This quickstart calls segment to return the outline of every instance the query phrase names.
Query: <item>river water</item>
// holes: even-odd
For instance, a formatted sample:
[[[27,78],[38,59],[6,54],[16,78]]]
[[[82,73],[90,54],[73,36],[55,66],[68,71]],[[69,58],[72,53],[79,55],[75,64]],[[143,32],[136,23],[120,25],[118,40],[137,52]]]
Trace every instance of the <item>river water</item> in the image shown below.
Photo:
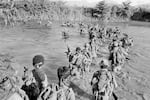
[[[0,46],[1,44],[0,51],[2,53],[8,53],[13,56],[14,56],[14,62],[17,62],[17,66],[16,69],[18,70],[18,74],[22,76],[23,70],[23,66],[26,66],[32,69],[32,59],[36,54],[40,54],[44,55],[45,59],[45,64],[43,68],[47,75],[49,80],[49,82],[58,82],[56,71],[58,67],[62,66],[66,66],[69,64],[68,63],[65,52],[67,49],[67,45],[74,51],[75,47],[79,46],[83,49],[83,44],[87,42],[87,36],[83,37],[80,36],[78,32],[77,28],[68,28],[70,37],[68,40],[64,41],[64,39],[62,39],[62,35],[61,31],[65,29],[61,27],[59,23],[53,23],[55,24],[51,28],[46,28],[38,25],[34,23],[32,23],[25,25],[12,28],[5,28],[1,30],[0,31]],[[117,90],[116,88],[116,93],[121,100],[149,100],[150,96],[150,51],[150,28],[145,26],[135,26],[131,25],[124,27],[124,25],[116,25],[120,27],[122,32],[125,32],[129,34],[129,36],[133,37],[134,41],[134,45],[131,49],[130,54],[130,60],[125,65],[123,70],[125,71],[128,78],[120,79],[118,79],[119,88]],[[88,100],[90,99],[85,97],[82,99],[78,99],[81,100]]]

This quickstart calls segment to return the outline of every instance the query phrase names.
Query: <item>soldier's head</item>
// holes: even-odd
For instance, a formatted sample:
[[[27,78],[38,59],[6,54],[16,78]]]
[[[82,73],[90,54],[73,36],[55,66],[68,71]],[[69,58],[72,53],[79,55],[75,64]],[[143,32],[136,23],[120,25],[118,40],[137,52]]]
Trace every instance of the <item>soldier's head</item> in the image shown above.
[[[116,31],[120,30],[119,29],[119,27],[115,27]]]
[[[41,67],[44,63],[44,57],[41,55],[36,55],[35,57],[34,55],[33,62],[33,66],[36,68],[41,68]]]
[[[118,45],[121,46],[122,46],[123,42],[122,44],[122,41],[119,41]]]
[[[76,48],[76,53],[80,53],[81,52],[81,48],[79,47]]]
[[[107,69],[109,66],[109,61],[106,59],[102,59],[100,63],[101,64],[99,64],[101,69]]]
[[[118,41],[114,41],[113,45],[114,43],[114,47],[118,47],[119,45]]]

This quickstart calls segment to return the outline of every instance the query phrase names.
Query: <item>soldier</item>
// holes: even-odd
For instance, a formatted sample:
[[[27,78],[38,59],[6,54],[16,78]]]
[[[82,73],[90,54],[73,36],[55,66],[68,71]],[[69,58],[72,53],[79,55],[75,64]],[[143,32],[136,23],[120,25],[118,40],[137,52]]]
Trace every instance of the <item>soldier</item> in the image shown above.
[[[112,43],[111,43],[109,47],[110,53],[110,58],[109,58],[112,62],[112,64],[116,64],[117,62],[117,53],[119,49],[119,45],[117,40],[115,38]]]
[[[84,57],[84,70],[85,72],[89,72],[89,68],[91,64],[92,60],[91,49],[89,43],[86,43],[84,47],[86,48],[82,50]]]
[[[133,42],[132,38],[129,38],[129,36],[127,34],[123,33],[124,37],[121,39],[122,43],[122,47],[126,50],[127,53],[128,51],[130,46],[133,46]]]
[[[47,88],[48,83],[47,76],[43,71],[42,68],[41,70],[43,63],[44,65],[44,57],[41,55],[36,55],[35,57],[34,55],[33,61],[33,65],[35,69],[32,70],[33,77],[34,77],[37,84],[40,90],[40,93],[46,86]]]
[[[50,84],[41,94],[38,99],[39,100],[75,100],[75,94],[73,90],[71,89],[73,88],[69,88],[68,79],[68,77],[63,78],[63,81],[61,81],[60,85],[54,84]]]
[[[9,76],[11,75],[7,75],[4,77],[3,78],[0,82],[0,91],[3,90],[3,93],[8,93],[8,95],[7,95],[3,98],[0,99],[5,100],[9,99],[9,97],[12,98],[10,97],[12,94],[12,97],[14,93],[16,93],[24,100],[29,100],[29,99],[25,92],[21,89],[20,88],[18,85],[18,83],[19,83],[21,82],[17,79],[19,78],[15,76],[17,75],[13,75]]]
[[[44,57],[41,55],[36,55],[35,57],[34,55],[33,62],[34,70],[33,68],[32,72],[28,73],[32,76],[28,76],[30,77],[25,83],[22,87],[22,88],[26,93],[28,96],[30,100],[37,100],[38,97],[43,90],[47,87],[48,83],[47,77],[46,75],[41,68],[42,68],[42,66],[44,63]]]
[[[85,31],[85,29],[84,28],[80,28],[80,35],[84,35]]]
[[[124,48],[122,46],[122,41],[119,41],[119,49],[118,54],[119,52],[118,57],[118,59],[117,57],[119,65],[123,65],[125,60],[126,60],[126,59],[128,55],[128,54]]]
[[[91,51],[92,57],[93,59],[97,58],[97,48],[96,41],[96,37],[95,37],[90,41]]]
[[[98,100],[102,100],[100,99],[105,100],[109,100],[109,98],[111,95],[113,91],[113,88],[116,87],[117,87],[116,80],[115,82],[115,77],[113,76],[111,72],[108,71],[109,64],[108,60],[104,59],[100,62],[100,67],[101,69],[95,72],[93,75],[91,82],[93,93],[95,95],[95,99]]]
[[[90,59],[92,58],[90,45],[89,43],[85,43],[84,47],[85,47],[82,51],[85,56]]]
[[[81,48],[79,47],[77,47],[75,53],[74,55],[73,53],[73,57],[71,62],[70,63],[72,67],[72,65],[77,67],[79,72],[82,72],[83,68],[82,70],[83,57],[81,50]]]
[[[57,100],[75,100],[75,95],[73,90],[71,89],[73,88],[69,88],[68,80],[69,82],[68,77],[64,78],[63,77],[63,81],[61,83],[58,91],[61,91],[57,93],[59,94],[57,95],[57,97],[58,95]]]

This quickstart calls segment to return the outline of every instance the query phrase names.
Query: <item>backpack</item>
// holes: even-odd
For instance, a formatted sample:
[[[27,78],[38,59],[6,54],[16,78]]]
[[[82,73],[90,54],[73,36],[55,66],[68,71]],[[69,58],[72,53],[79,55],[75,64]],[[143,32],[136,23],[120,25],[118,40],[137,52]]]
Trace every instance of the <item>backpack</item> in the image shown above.
[[[72,64],[76,66],[80,66],[82,63],[83,58],[80,54],[79,56],[75,55],[73,57]]]
[[[68,88],[66,89],[60,90],[62,91],[58,93],[58,100],[69,100],[69,99],[73,92],[72,88]]]
[[[23,85],[22,88],[26,93],[28,96],[30,100],[36,100],[40,93],[40,91],[36,83],[31,83],[29,86]]]
[[[109,84],[110,80],[110,76],[108,71],[102,70],[99,72],[98,79],[98,84],[97,82],[98,87],[98,91],[101,92],[105,92],[105,91]]]
[[[9,78],[6,77],[4,78],[3,79],[0,83],[0,89],[4,90],[5,91],[10,91],[12,89],[13,85],[13,84]]]

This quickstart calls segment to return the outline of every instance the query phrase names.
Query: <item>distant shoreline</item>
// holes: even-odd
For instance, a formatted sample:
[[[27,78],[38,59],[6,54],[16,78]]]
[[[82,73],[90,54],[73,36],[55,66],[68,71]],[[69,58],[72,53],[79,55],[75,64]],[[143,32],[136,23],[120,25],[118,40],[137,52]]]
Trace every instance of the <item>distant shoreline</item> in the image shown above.
[[[136,26],[141,26],[142,28],[142,26],[146,27],[150,27],[150,22],[136,21],[130,21],[128,22],[111,22],[108,24],[113,25],[119,25],[117,24],[121,25],[119,24],[123,25]]]

